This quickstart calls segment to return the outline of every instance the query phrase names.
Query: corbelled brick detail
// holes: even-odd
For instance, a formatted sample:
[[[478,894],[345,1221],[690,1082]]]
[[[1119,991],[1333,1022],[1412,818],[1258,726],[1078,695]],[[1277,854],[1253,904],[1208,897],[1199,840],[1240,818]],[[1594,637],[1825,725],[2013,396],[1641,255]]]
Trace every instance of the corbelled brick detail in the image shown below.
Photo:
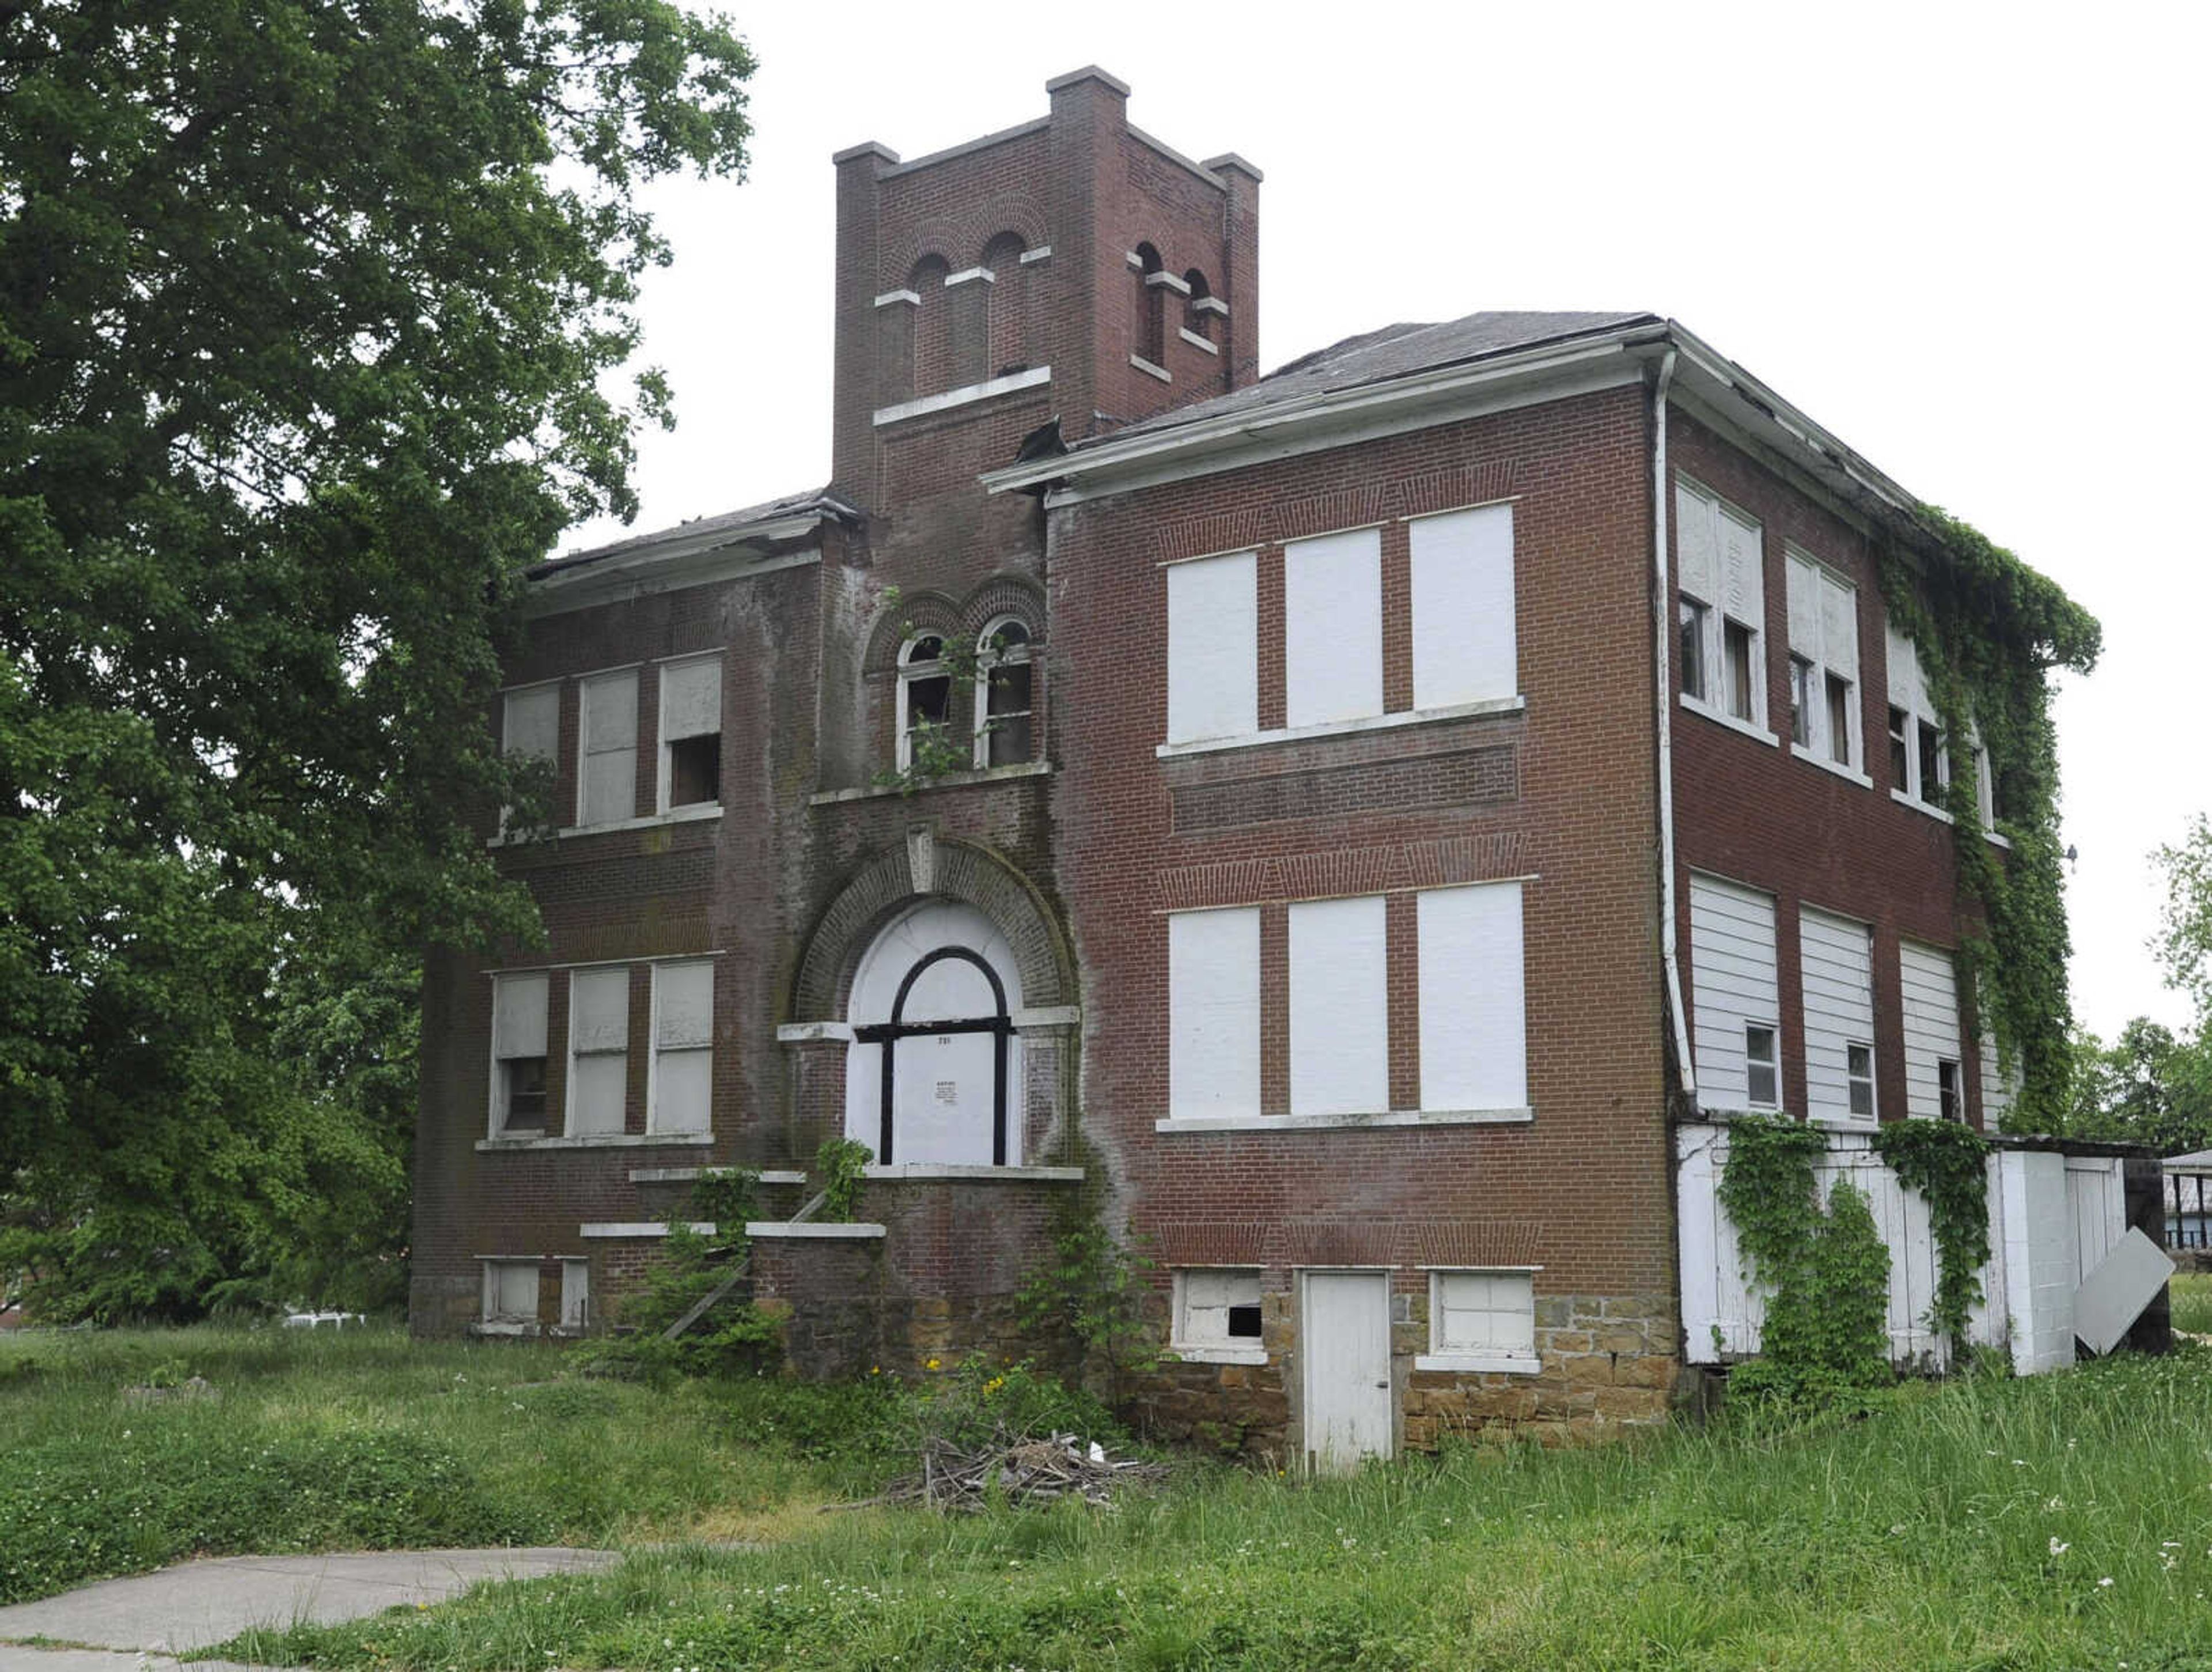
[[[1510,745],[1434,753],[1402,760],[1318,769],[1295,774],[1268,775],[1176,788],[1173,792],[1173,824],[1178,832],[1193,832],[1360,811],[1378,805],[1419,808],[1509,800],[1517,795],[1516,752]]]

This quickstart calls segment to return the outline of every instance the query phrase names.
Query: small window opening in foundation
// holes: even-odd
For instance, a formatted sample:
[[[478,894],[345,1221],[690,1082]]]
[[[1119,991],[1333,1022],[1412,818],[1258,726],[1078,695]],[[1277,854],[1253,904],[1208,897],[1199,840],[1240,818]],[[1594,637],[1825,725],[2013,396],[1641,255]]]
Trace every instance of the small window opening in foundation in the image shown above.
[[[1261,1335],[1261,1309],[1259,1303],[1233,1304],[1227,1308],[1227,1335],[1231,1339],[1259,1340]]]

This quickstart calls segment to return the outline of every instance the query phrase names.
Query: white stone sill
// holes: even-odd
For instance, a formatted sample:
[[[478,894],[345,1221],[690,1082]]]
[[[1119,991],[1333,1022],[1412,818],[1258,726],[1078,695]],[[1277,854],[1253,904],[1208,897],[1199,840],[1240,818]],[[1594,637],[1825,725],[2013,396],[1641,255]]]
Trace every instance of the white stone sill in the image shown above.
[[[1686,693],[1679,698],[1684,708],[1725,728],[1770,746],[1778,746],[1783,740],[1774,733],[1759,726],[1711,707],[1701,700]]]
[[[668,1233],[665,1222],[649,1220],[629,1222],[585,1222],[579,1226],[580,1236],[588,1239],[641,1239],[665,1237]],[[718,1226],[713,1222],[689,1222],[689,1230],[700,1236],[713,1236]]]
[[[1218,738],[1164,743],[1156,746],[1155,757],[1164,760],[1447,721],[1522,713],[1527,708],[1527,698],[1516,696],[1436,708],[1413,709]]]
[[[1873,781],[1869,776],[1844,763],[1836,762],[1792,741],[1790,747],[1793,757],[1863,788],[1873,788]]]
[[[720,818],[725,810],[719,802],[685,806],[654,814],[592,824],[559,827],[552,833],[556,840],[566,840]],[[495,848],[504,846],[526,847],[536,845],[531,838],[496,835],[488,839],[486,846]]]
[[[921,795],[935,790],[1008,781],[1051,775],[1052,766],[1049,761],[1036,761],[948,774],[910,784],[896,783],[817,792],[809,797],[810,806],[823,806],[890,797]]]
[[[1880,1123],[1877,1118],[1813,1115],[1807,1117],[1806,1124],[1821,1129],[1844,1134],[1869,1134],[1877,1130]]]
[[[1249,1115],[1164,1117],[1154,1122],[1154,1131],[1162,1134],[1352,1130],[1376,1128],[1531,1123],[1536,1116],[1533,1108],[1472,1110],[1401,1110],[1334,1115]]]
[[[490,1138],[477,1140],[474,1146],[479,1152],[492,1152],[634,1147],[660,1146],[708,1146],[714,1141],[711,1133],[685,1134],[631,1134],[624,1133],[570,1137],[566,1135],[520,1138]]]
[[[1181,339],[1203,352],[1218,356],[1218,347],[1208,339],[1184,328],[1179,328],[1178,334]]]
[[[1169,371],[1135,354],[1131,354],[1128,357],[1130,365],[1142,373],[1163,382],[1172,383],[1172,375]]]
[[[1534,1376],[1540,1373],[1540,1362],[1537,1358],[1516,1355],[1443,1353],[1417,1355],[1413,1366],[1418,1371],[1434,1371],[1463,1373],[1497,1373]]]
[[[1081,1183],[1086,1175],[1081,1167],[976,1164],[892,1164],[885,1165],[869,1164],[863,1170],[866,1180],[894,1183],[937,1182],[1024,1183],[1029,1182]]]
[[[880,427],[1049,383],[1052,371],[1048,366],[1030,368],[979,383],[879,409],[872,414],[872,425]]]
[[[745,1228],[748,1237],[757,1240],[864,1240],[882,1239],[888,1234],[884,1225],[874,1223],[830,1223],[775,1221],[748,1222]]]
[[[1170,1343],[1170,1352],[1176,1359],[1185,1363],[1212,1365],[1263,1365],[1268,1363],[1268,1353],[1264,1347],[1243,1347],[1216,1345],[1188,1345]]]
[[[694,1166],[690,1167],[641,1168],[631,1170],[628,1176],[632,1183],[684,1183],[708,1177],[726,1176],[737,1169]],[[763,1170],[758,1173],[757,1182],[763,1186],[799,1186],[805,1183],[808,1176],[803,1171],[795,1170]]]

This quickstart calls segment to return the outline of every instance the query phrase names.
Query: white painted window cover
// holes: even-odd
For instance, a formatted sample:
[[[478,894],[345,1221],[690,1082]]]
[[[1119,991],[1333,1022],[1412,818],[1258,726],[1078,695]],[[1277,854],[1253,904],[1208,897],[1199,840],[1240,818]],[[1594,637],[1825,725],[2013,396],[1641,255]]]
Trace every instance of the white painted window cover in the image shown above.
[[[1522,885],[1511,879],[1430,891],[1416,895],[1419,956],[1418,992],[1421,1104],[1425,1110],[1518,1110],[1528,1104]]]
[[[662,815],[676,810],[672,802],[674,772],[672,745],[684,739],[720,734],[722,729],[722,652],[717,651],[699,656],[661,663],[659,669],[659,766],[656,809]],[[687,806],[720,806],[718,800],[679,804]]]
[[[1377,526],[1286,543],[1284,551],[1285,723],[1291,728],[1373,717],[1384,713],[1382,660],[1381,535]]]
[[[1413,704],[1417,711],[1505,698],[1518,693],[1516,619],[1513,506],[1502,502],[1410,520]]]
[[[542,1062],[547,1052],[550,979],[545,974],[497,972],[494,975],[489,1111],[489,1131],[495,1137],[505,1132],[507,1124],[510,1073],[507,1065],[512,1061],[536,1059]],[[528,1128],[534,1136],[538,1128]]]
[[[1860,773],[1864,757],[1863,732],[1863,690],[1861,679],[1856,587],[1810,554],[1793,544],[1785,546],[1790,649],[1813,665],[1814,687],[1807,719],[1809,742],[1795,751],[1820,763]],[[1846,690],[1843,736],[1837,737],[1828,697],[1830,680],[1842,680]]]
[[[1169,1109],[1170,1118],[1257,1116],[1260,1112],[1261,1030],[1260,911],[1256,906],[1174,914],[1169,917]]]
[[[1701,701],[1686,690],[1681,700],[1687,706],[1735,723],[1771,743],[1766,711],[1763,531],[1757,520],[1686,477],[1678,477],[1675,496],[1678,583],[1681,593],[1707,606],[1703,623],[1703,664],[1708,671],[1708,695]],[[1747,681],[1739,688],[1727,654],[1728,629],[1731,622],[1748,632]]]
[[[1257,553],[1246,550],[1176,565],[1167,570],[1168,634],[1167,742],[1170,745],[1249,735],[1257,731]]]
[[[1955,966],[1951,952],[1906,939],[1899,946],[1903,1039],[1906,1082],[1906,1115],[1918,1118],[1941,1118],[1941,1063],[1957,1063],[1962,1057],[1960,1018]]]
[[[1691,967],[1695,1061],[1700,1104],[1707,1109],[1740,1110],[1753,1109],[1745,1030],[1751,1025],[1779,1031],[1779,1006],[1774,897],[1768,893],[1710,875],[1693,873],[1691,878]]]
[[[1416,1370],[1535,1375],[1540,1368],[1535,1340],[1532,1268],[1437,1268],[1430,1270],[1430,1352],[1416,1358]]]
[[[1267,1354],[1259,1335],[1262,1271],[1259,1267],[1180,1268],[1174,1274],[1173,1315],[1170,1348],[1179,1357],[1190,1362],[1264,1364]],[[1232,1334],[1239,1327],[1246,1333]]]
[[[1295,1116],[1341,1116],[1389,1108],[1389,994],[1385,898],[1375,895],[1292,903],[1288,909],[1289,980],[1290,1112]]]
[[[583,829],[635,816],[635,780],[638,727],[638,674],[634,667],[580,681],[577,826]]]
[[[657,964],[653,968],[652,1029],[653,1050],[649,1074],[647,1128],[654,1134],[700,1134],[711,1130],[714,1007],[714,966],[709,960]]]
[[[482,1283],[481,1322],[487,1325],[521,1325],[535,1328],[538,1318],[538,1290],[540,1262],[534,1257],[494,1256],[481,1260]]]
[[[627,1087],[630,976],[626,965],[575,970],[570,975],[568,1061],[565,1129],[570,1137],[603,1135],[623,1131]]]

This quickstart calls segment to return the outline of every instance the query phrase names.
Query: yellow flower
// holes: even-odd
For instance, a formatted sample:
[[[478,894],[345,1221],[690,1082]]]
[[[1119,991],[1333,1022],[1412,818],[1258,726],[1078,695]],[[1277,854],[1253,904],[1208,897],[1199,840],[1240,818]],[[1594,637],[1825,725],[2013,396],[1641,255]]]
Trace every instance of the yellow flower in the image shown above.
[[[880,1366],[872,1365],[870,1371],[870,1376],[877,1376],[881,1374]]]
[[[940,1368],[940,1360],[935,1357],[932,1357],[926,1361],[926,1367],[928,1371],[934,1371]]]

